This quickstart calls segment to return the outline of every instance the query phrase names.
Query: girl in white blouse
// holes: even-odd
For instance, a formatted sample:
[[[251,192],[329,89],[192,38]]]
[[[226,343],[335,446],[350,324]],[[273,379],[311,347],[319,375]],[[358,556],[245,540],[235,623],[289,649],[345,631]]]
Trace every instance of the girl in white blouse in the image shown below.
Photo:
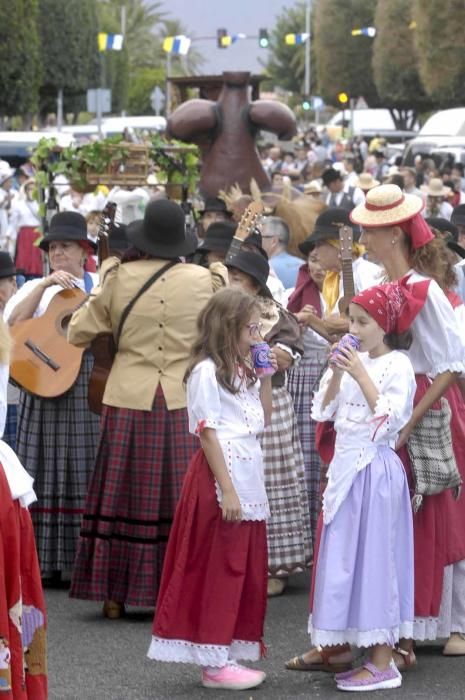
[[[328,470],[328,484],[323,496],[323,523],[312,593],[313,603],[308,629],[314,645],[325,648],[332,647],[336,656],[349,649],[348,644],[370,648],[369,661],[351,673],[335,675],[340,690],[364,691],[397,687],[401,685],[401,676],[392,658],[393,648],[401,636],[411,634],[413,623],[413,525],[408,483],[402,462],[394,451],[398,434],[411,417],[416,386],[412,365],[406,355],[394,348],[407,348],[411,339],[398,335],[406,329],[398,326],[398,311],[406,304],[400,284],[369,288],[352,299],[349,309],[350,331],[360,339],[360,353],[349,347],[338,347],[313,403],[312,416],[318,421],[333,420],[336,433],[335,453]],[[308,652],[306,661],[312,663],[312,652]],[[318,648],[315,656],[322,655]]]
[[[198,337],[193,348],[187,376],[187,398],[190,432],[199,436],[201,448],[189,465],[168,543],[148,657],[156,660],[192,663],[202,666],[202,683],[206,688],[245,689],[259,686],[266,676],[263,672],[240,666],[235,659],[258,660],[263,650],[262,638],[267,594],[267,556],[265,523],[269,510],[264,484],[263,462],[258,438],[271,414],[271,381],[269,376],[258,380],[250,365],[250,346],[260,341],[260,307],[253,297],[239,289],[224,289],[214,295],[198,317]]]

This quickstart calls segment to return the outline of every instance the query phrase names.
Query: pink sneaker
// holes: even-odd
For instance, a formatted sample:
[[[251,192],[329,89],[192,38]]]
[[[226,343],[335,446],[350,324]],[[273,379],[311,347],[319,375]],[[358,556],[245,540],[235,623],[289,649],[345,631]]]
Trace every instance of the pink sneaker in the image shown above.
[[[230,664],[218,669],[202,669],[202,686],[209,688],[213,688],[237,690],[243,690],[253,688],[258,686],[265,680],[266,674],[261,671],[250,669],[234,663]]]

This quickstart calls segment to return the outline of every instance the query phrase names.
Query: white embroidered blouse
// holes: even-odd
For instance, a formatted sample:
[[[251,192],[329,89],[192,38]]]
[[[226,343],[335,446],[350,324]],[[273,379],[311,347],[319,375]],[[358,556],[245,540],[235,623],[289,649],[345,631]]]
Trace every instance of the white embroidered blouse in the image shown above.
[[[248,386],[237,377],[239,391],[235,395],[223,388],[216,379],[216,367],[212,359],[205,359],[197,364],[187,381],[187,404],[189,419],[189,431],[197,436],[207,427],[215,430],[223,452],[228,471],[241,504],[242,520],[263,520],[269,517],[269,507],[265,489],[263,460],[258,435],[264,431],[264,415],[259,393],[260,382]],[[219,485],[215,480],[218,503],[221,503],[222,495]]]
[[[348,373],[344,373],[341,381],[340,390],[336,397],[323,409],[322,405],[328,384],[332,374],[332,369],[328,369],[322,379],[319,390],[314,397],[312,408],[312,417],[318,421],[333,421],[336,432],[335,454],[328,470],[328,484],[323,496],[323,517],[325,524],[329,523],[348,494],[357,474],[373,460],[380,445],[394,448],[399,432],[411,418],[416,385],[414,372],[410,362],[406,355],[398,351],[392,351],[377,358],[370,358],[368,353],[360,353],[360,358],[378,391],[379,397],[373,414],[359,385]]]

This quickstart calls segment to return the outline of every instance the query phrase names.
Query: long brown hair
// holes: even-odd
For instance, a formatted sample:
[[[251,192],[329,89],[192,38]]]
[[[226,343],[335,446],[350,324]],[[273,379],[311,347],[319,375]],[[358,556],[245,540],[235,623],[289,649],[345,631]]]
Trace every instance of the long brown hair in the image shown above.
[[[451,263],[450,252],[443,240],[438,237],[423,246],[415,250],[410,250],[410,259],[412,268],[421,274],[433,278],[444,291],[455,285],[457,280],[452,264]],[[410,239],[406,237],[409,242],[410,244]]]
[[[245,375],[249,381],[254,382],[256,377],[254,372],[241,355],[239,347],[239,340],[241,332],[254,311],[260,311],[259,303],[255,298],[237,287],[220,290],[214,294],[197,318],[197,336],[191,351],[187,370],[184,379],[186,381],[197,364],[207,358],[211,358],[216,365],[216,376],[219,384],[232,393],[237,393],[239,389],[236,384],[237,374]]]

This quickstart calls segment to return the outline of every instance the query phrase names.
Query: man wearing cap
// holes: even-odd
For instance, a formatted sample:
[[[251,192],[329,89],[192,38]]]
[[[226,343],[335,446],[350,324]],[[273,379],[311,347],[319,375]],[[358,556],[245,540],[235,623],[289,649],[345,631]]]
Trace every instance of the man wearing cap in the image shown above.
[[[326,205],[333,209],[337,207],[349,211],[359,204],[364,201],[364,196],[360,189],[352,186],[345,186],[343,180],[341,173],[336,169],[332,167],[324,171],[322,177],[323,183],[328,191],[325,201]]]
[[[298,247],[306,257],[313,246],[320,265],[326,272],[322,293],[326,308],[324,320],[325,327],[329,335],[348,332],[348,319],[338,314],[338,302],[344,295],[344,290],[342,272],[342,263],[340,247],[340,230],[342,226],[348,226],[352,229],[353,237],[352,253],[353,257],[352,270],[355,293],[380,283],[382,274],[381,268],[377,265],[369,262],[362,257],[363,249],[357,242],[360,236],[360,229],[351,223],[348,212],[340,208],[324,210],[316,220],[312,234],[305,239]]]
[[[69,325],[69,341],[85,348],[101,333],[112,333],[117,340],[117,350],[103,396],[100,444],[86,504],[71,589],[72,597],[105,601],[103,614],[113,619],[123,614],[125,604],[154,607],[156,601],[166,543],[187,466],[197,446],[196,438],[189,434],[184,376],[196,332],[197,316],[217,288],[226,283],[226,270],[219,262],[209,268],[181,262],[180,258],[192,254],[198,245],[197,237],[186,229],[184,212],[178,204],[165,198],[149,202],[142,220],[129,223],[127,235],[131,248],[108,268],[100,286],[93,291],[87,303],[74,314]],[[137,301],[126,316],[125,310],[141,291]]]
[[[21,391],[18,414],[17,452],[21,462],[35,480],[38,502],[30,508],[35,530],[42,575],[50,579],[72,570],[85,495],[95,456],[99,430],[99,418],[89,412],[87,404],[87,389],[93,362],[90,353],[84,353],[78,378],[72,388],[60,397],[46,399]],[[31,280],[25,283],[6,305],[4,317],[12,327],[18,322],[43,316],[54,296],[65,289],[78,289],[89,293],[97,281],[97,275],[85,271],[86,258],[96,250],[87,238],[87,226],[84,217],[76,212],[61,212],[52,218],[48,232],[39,245],[49,256],[51,272],[48,276]]]

